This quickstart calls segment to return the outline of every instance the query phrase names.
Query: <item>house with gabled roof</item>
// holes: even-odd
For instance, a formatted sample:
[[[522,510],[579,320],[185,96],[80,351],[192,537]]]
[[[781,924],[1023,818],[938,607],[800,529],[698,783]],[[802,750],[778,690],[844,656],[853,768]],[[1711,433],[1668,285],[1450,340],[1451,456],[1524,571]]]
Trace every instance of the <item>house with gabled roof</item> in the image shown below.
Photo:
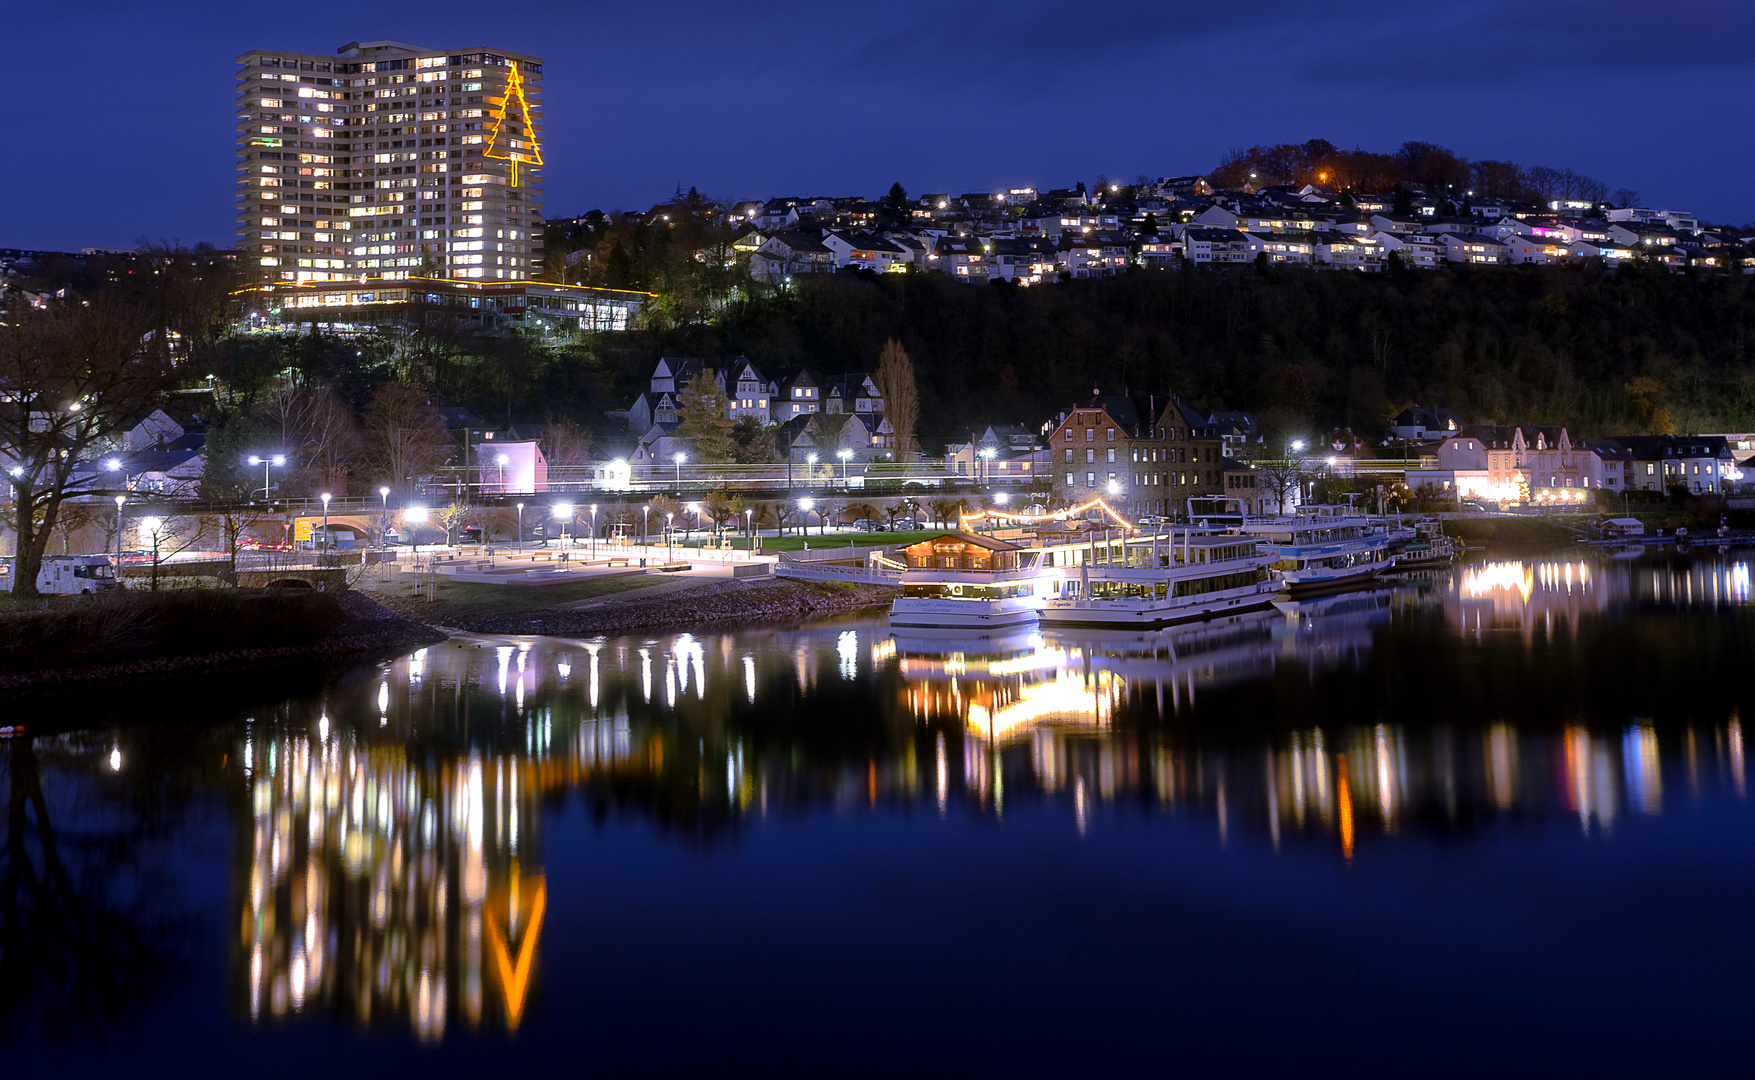
[[[753,417],[765,426],[772,422],[771,394],[773,385],[747,357],[736,356],[728,359],[724,365],[726,393],[730,404],[729,411],[734,421],[744,417]]]
[[[800,416],[812,415],[823,411],[823,387],[821,382],[809,368],[803,368],[781,383],[779,395],[773,400],[772,414],[775,421],[784,424]]]
[[[884,401],[870,373],[856,373],[832,378],[828,381],[823,397],[823,411],[830,413],[867,413],[880,414],[884,412]]]

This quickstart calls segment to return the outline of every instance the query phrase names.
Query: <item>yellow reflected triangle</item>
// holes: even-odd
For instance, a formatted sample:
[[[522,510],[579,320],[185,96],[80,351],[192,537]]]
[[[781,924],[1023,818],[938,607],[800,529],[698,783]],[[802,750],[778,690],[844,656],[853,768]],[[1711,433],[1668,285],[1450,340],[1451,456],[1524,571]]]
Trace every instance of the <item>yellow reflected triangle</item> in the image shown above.
[[[511,959],[507,943],[508,932],[503,932],[491,912],[486,919],[493,958],[503,994],[509,1031],[518,1029],[526,1002],[537,942],[540,935],[546,904],[546,876],[536,876],[535,889],[518,948],[518,956],[515,964]],[[506,914],[508,929],[511,924],[511,906],[517,902],[513,900],[508,903]]]

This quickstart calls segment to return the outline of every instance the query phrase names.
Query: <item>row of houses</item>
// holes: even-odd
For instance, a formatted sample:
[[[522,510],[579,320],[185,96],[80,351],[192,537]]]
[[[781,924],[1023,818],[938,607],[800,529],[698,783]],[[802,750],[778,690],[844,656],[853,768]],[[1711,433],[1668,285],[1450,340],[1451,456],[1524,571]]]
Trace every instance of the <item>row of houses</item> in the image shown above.
[[[1163,177],[1125,199],[1078,189],[1041,192],[1026,188],[999,192],[924,196],[902,208],[859,198],[786,198],[739,204],[729,215],[744,228],[732,246],[758,280],[779,284],[801,275],[856,269],[885,272],[938,270],[959,280],[980,283],[1002,280],[1020,284],[1115,275],[1132,266],[1165,266],[1184,260],[1199,265],[1256,261],[1323,266],[1369,272],[1385,269],[1393,258],[1405,266],[1542,264],[1589,257],[1614,263],[1639,257],[1677,270],[1695,268],[1755,272],[1755,239],[1734,228],[1710,229],[1689,212],[1564,201],[1543,205],[1464,199],[1461,206],[1418,192],[1400,198],[1303,186],[1216,191],[1200,177]]]
[[[1739,461],[1731,438],[1724,435],[1689,435],[1611,436],[1575,440],[1564,426],[1465,426],[1440,441],[1419,467],[1407,470],[1406,483],[1413,492],[1499,503],[1532,502],[1583,502],[1599,493],[1655,492],[1694,495],[1741,494],[1749,457]]]

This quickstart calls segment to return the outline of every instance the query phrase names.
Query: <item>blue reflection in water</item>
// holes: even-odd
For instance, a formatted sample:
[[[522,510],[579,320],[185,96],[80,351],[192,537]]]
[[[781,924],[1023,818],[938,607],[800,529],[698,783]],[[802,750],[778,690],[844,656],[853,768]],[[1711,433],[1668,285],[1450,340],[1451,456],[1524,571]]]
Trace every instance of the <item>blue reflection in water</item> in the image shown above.
[[[1741,1028],[1705,1020],[1751,1002],[1746,979],[1723,963],[1755,944],[1739,913],[1754,896],[1741,714],[1750,645],[1746,563],[1733,559],[1592,557],[1493,561],[1305,606],[1152,632],[893,635],[880,620],[744,634],[580,641],[462,637],[292,697],[163,724],[99,727],[6,744],[13,866],[44,871],[52,832],[130,838],[127,867],[88,864],[72,899],[17,886],[38,950],[5,946],[26,990],[5,999],[14,1021],[89,1008],[58,976],[112,968],[111,1043],[36,1042],[40,1053],[95,1065],[161,1038],[170,1011],[214,1055],[270,1040],[287,1068],[321,1053],[438,1049],[422,1066],[464,1069],[511,1050],[553,1067],[588,1033],[605,1062],[752,1064],[747,1052],[651,1041],[667,1008],[687,1009],[704,1037],[756,1043],[794,1066],[804,1044],[860,1072],[903,1068],[911,1054],[1014,1071],[1162,1060],[1151,1040],[1050,1035],[1060,985],[1106,999],[1105,1021],[1135,1023],[1174,1007],[1193,1020],[1180,1045],[1188,1063],[1310,1065],[1293,1044],[1254,1038],[1264,1007],[1287,1036],[1312,1037],[1367,1012],[1396,1022],[1360,1060],[1438,1073],[1483,1067],[1480,1031],[1525,1032],[1518,1060],[1534,1066],[1547,1051],[1528,1025],[1590,1037],[1553,1062],[1714,1061],[1744,1046]],[[79,907],[136,929],[140,949],[57,935],[54,913]],[[231,1011],[172,1005],[177,981],[226,990]],[[123,885],[191,864],[201,869],[154,893]],[[232,856],[198,828],[203,804],[225,821]],[[188,939],[163,929],[178,911],[206,928]],[[893,1016],[916,1017],[907,1047],[895,1044]],[[191,960],[223,941],[223,971]],[[974,1054],[967,1024],[999,1040]],[[1469,1047],[1428,1050],[1471,1031]],[[1629,1028],[1634,1011],[1664,1026]]]

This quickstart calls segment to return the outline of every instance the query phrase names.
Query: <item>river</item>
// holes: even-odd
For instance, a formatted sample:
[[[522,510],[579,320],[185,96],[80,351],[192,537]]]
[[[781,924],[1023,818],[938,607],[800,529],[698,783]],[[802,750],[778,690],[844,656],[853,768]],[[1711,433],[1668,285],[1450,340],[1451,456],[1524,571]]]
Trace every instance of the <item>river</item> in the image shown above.
[[[181,687],[4,707],[0,768],[9,808],[0,881],[0,1059],[70,1075],[297,1076],[417,1068],[424,1075],[670,1073],[1013,1076],[1144,1068],[1162,1072],[1441,1075],[1716,1071],[1748,1057],[1755,990],[1755,835],[1745,751],[1755,642],[1748,550],[1496,557],[1282,613],[1141,634],[1021,634],[992,641],[893,637],[879,617],[744,633],[600,639],[469,637],[298,685]]]

